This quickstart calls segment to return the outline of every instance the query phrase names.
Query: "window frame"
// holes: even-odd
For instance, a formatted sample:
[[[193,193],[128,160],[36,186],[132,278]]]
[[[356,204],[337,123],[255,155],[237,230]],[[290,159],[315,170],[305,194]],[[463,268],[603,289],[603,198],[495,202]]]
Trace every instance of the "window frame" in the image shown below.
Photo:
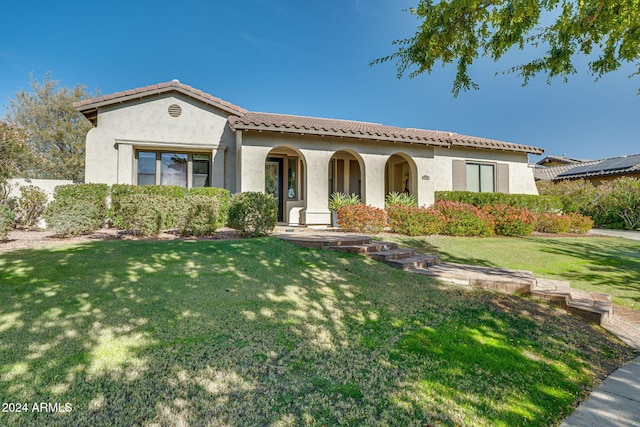
[[[497,192],[497,163],[490,162],[474,161],[465,161],[464,178],[464,183],[466,191],[469,191],[483,193],[493,193]],[[491,166],[492,170],[492,191],[484,191],[482,188],[482,176],[481,172],[482,170],[481,166]],[[468,188],[468,166],[478,166],[478,190],[472,190]]]
[[[146,185],[144,184],[139,184],[139,157],[140,153],[151,153],[155,154],[155,184],[152,185],[162,185],[162,154],[187,154],[187,177],[186,188],[188,189],[193,188],[193,155],[206,155],[209,157],[208,176],[208,187],[211,187],[213,164],[213,154],[209,151],[198,151],[175,149],[149,149],[145,148],[134,149],[134,182],[138,185]]]

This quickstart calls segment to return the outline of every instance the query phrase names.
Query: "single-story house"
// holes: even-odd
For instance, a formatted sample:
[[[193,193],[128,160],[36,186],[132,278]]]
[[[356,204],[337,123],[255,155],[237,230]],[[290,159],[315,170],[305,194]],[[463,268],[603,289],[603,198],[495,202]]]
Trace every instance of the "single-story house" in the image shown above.
[[[439,131],[395,127],[372,123],[249,111],[175,80],[98,97],[74,103],[75,108],[94,124],[86,138],[86,182],[113,184],[118,183],[144,185],[153,184],[180,185],[188,187],[208,186],[228,188],[231,192],[265,191],[274,195],[279,203],[279,221],[289,224],[329,225],[331,216],[327,206],[328,197],[333,192],[357,193],[366,204],[383,208],[386,194],[395,191],[415,195],[420,205],[432,205],[435,190],[495,191],[509,193],[537,194],[532,169],[528,164],[528,154],[542,154],[541,148]]]
[[[543,181],[554,181],[573,180],[582,179],[590,181],[595,185],[624,176],[640,178],[640,154],[616,157],[597,160],[587,160],[568,162],[564,164],[547,167],[541,165],[539,161],[534,172],[535,179]]]

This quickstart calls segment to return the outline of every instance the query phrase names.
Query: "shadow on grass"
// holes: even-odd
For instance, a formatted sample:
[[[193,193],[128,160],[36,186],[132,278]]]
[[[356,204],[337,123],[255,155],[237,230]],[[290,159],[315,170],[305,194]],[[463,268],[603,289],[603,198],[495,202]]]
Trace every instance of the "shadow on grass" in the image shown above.
[[[296,248],[274,238],[223,242],[95,242],[73,246],[6,253],[0,261],[0,394],[5,402],[29,403],[29,413],[0,413],[0,424],[7,425],[282,425],[492,425],[499,421],[509,425],[540,425],[563,418],[595,377],[604,375],[631,356],[631,352],[591,326],[519,298],[443,287],[425,278],[412,276],[357,256]],[[71,403],[73,410],[67,413],[34,412],[31,405],[36,402]]]

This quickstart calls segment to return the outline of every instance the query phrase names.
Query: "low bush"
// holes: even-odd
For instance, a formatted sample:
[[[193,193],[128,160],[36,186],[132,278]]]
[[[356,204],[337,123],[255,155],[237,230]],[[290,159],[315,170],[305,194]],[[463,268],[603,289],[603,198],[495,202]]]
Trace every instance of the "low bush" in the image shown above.
[[[89,183],[85,184],[72,184],[57,186],[54,191],[54,200],[61,201],[62,199],[69,200],[80,200],[92,203],[97,208],[98,215],[101,219],[101,224],[107,216],[107,200],[109,193],[109,186],[105,184],[98,184]]]
[[[398,205],[409,206],[413,206],[417,207],[418,205],[417,199],[414,195],[410,195],[405,193],[391,192],[385,198],[385,208],[387,209],[392,206]]]
[[[432,235],[441,233],[446,223],[446,219],[442,213],[432,208],[424,208],[397,204],[387,207],[387,214],[390,228],[392,232],[411,236]]]
[[[350,231],[361,233],[370,233],[375,234],[383,231],[387,223],[387,218],[384,210],[367,205],[358,204],[358,205],[343,206],[338,212],[338,220],[341,228]]]
[[[100,211],[94,202],[87,200],[62,197],[50,203],[45,210],[44,217],[48,228],[52,230],[59,236],[64,237],[81,235],[93,231],[101,226],[103,219]]]
[[[496,192],[445,191],[439,191],[435,193],[435,201],[451,201],[469,204],[477,207],[503,205],[513,206],[526,209],[535,212],[558,212],[562,210],[563,206],[561,198],[556,195],[548,195],[508,194]]]
[[[593,228],[594,224],[593,220],[589,217],[576,213],[569,213],[565,215],[570,219],[570,224],[569,231],[573,233],[584,234]]]
[[[170,185],[149,185],[147,186],[139,186],[145,194],[149,194],[172,198],[182,198],[186,197],[187,193],[187,189],[185,187]]]
[[[560,234],[568,232],[571,224],[571,219],[566,215],[547,213],[541,213],[537,215],[534,230],[538,232]]]
[[[157,235],[164,229],[171,228],[174,224],[174,218],[182,216],[182,203],[176,203],[175,200],[164,196],[153,194],[132,194],[123,198],[120,202],[120,217],[122,221],[123,229],[127,230],[135,234],[146,236]]]
[[[532,212],[526,209],[505,205],[497,205],[493,206],[487,205],[482,210],[492,217],[494,225],[494,230],[497,235],[508,236],[526,236],[531,235],[534,229],[536,217]]]
[[[112,184],[110,191],[110,207],[108,213],[108,217],[115,228],[124,229],[124,222],[121,213],[122,200],[135,194],[142,194],[144,186],[140,186],[125,184]]]
[[[273,196],[259,192],[245,192],[243,193],[238,193],[232,196],[229,209],[229,225],[238,231],[241,236],[246,237],[256,237],[269,235],[273,230],[277,223],[277,214],[278,210],[277,201]]]
[[[14,214],[10,207],[5,203],[0,203],[0,240],[6,240],[9,232],[13,229],[14,219]]]
[[[21,227],[28,228],[35,227],[43,215],[47,202],[47,194],[37,186],[29,185],[20,187],[21,194],[17,202],[15,212],[17,225]]]
[[[214,197],[199,195],[191,195],[182,200],[183,207],[180,210],[181,214],[177,221],[180,231],[183,236],[201,236],[209,234],[215,231],[219,226],[219,221],[218,217],[219,209],[219,201]]]
[[[222,188],[208,187],[198,187],[189,189],[188,196],[204,196],[215,199],[218,204],[217,222],[216,229],[228,225],[228,215],[231,197],[230,191]]]
[[[441,213],[446,218],[446,222],[442,232],[444,234],[456,236],[488,236],[493,235],[494,224],[492,218],[487,214],[475,206],[459,202],[447,201],[444,200],[434,203],[433,208]]]

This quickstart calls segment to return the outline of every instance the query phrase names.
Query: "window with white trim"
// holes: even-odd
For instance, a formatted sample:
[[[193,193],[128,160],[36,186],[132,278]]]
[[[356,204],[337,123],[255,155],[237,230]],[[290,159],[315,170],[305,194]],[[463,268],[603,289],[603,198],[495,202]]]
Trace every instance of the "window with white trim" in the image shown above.
[[[210,187],[211,154],[197,153],[154,151],[138,151],[136,156],[137,164],[137,181],[138,185],[175,185],[189,188],[196,187]]]

